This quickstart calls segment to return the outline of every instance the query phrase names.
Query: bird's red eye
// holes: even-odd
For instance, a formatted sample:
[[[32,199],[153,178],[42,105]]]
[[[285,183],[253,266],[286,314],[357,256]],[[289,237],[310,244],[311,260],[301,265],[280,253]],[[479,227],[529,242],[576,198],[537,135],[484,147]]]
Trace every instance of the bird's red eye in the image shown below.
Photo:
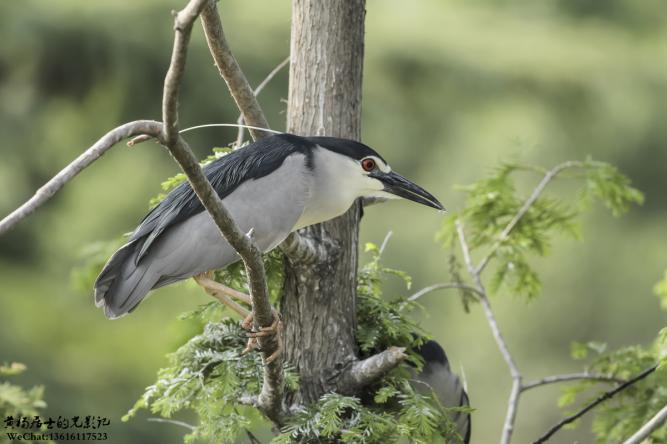
[[[368,172],[372,171],[375,167],[376,165],[374,160],[370,158],[366,158],[361,161],[361,165],[364,170]]]

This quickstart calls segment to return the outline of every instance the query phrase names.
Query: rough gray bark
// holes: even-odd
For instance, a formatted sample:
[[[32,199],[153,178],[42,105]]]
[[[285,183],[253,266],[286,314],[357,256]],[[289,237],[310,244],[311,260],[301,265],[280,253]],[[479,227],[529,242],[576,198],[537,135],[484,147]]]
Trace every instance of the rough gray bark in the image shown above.
[[[290,254],[286,267],[285,293],[280,304],[285,324],[284,338],[287,361],[296,368],[301,378],[300,392],[291,395],[288,403],[309,403],[315,401],[325,392],[336,389],[336,380],[345,370],[349,370],[357,360],[355,336],[356,324],[356,279],[360,207],[358,202],[344,215],[334,220],[302,230],[300,234],[322,247],[326,253],[317,262]],[[363,64],[365,0],[293,0],[290,79],[288,113],[288,132],[306,135],[326,135],[356,139],[360,139],[362,68]]]

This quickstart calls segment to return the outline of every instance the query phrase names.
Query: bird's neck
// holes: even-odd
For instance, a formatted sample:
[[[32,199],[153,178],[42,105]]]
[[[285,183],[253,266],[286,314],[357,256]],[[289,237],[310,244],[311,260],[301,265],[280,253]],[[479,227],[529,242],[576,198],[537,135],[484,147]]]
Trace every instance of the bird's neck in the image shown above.
[[[348,210],[353,203],[360,195],[360,191],[364,185],[361,181],[362,177],[349,164],[355,162],[351,159],[321,147],[315,147],[313,151],[312,167],[310,174],[309,194],[306,203],[304,212],[296,225],[294,230],[335,218]]]

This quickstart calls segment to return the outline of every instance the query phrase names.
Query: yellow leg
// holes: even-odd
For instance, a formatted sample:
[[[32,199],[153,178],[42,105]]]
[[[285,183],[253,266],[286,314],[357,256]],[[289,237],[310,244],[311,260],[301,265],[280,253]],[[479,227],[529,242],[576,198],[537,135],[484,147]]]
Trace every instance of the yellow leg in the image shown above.
[[[251,312],[232,300],[231,296],[241,300],[246,303],[251,304],[249,296],[225,286],[211,279],[208,273],[194,276],[194,279],[204,290],[208,294],[214,297],[240,315],[245,319],[249,316],[251,316]],[[239,297],[240,294],[243,297]]]
[[[195,276],[194,279],[204,290],[208,294],[214,297],[243,317],[242,327],[247,330],[252,330],[253,316],[252,312],[246,309],[231,298],[234,298],[252,306],[252,301],[251,296],[228,287],[212,279],[212,271]],[[258,338],[275,335],[279,335],[282,329],[282,324],[279,313],[272,308],[274,320],[271,326],[262,328],[258,331],[251,331],[248,335],[249,339],[246,347],[243,352],[243,354],[258,348]],[[267,364],[276,359],[282,352],[282,347],[281,342],[278,338],[278,349],[270,356],[266,360]]]
[[[252,301],[249,295],[238,291],[224,285],[212,279],[209,273],[202,274],[194,277],[197,283],[204,288],[208,292],[209,290],[215,292],[224,294],[230,297],[235,298],[247,304],[251,305]]]

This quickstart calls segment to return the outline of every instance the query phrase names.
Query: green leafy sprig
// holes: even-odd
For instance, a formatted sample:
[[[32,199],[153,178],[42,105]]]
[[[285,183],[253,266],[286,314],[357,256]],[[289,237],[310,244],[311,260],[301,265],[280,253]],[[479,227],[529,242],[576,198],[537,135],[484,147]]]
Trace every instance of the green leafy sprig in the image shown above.
[[[461,188],[467,195],[464,210],[445,219],[437,238],[446,246],[450,246],[456,235],[455,222],[458,218],[465,222],[470,250],[487,251],[495,261],[495,271],[490,287],[493,292],[505,288],[515,294],[521,294],[531,298],[539,294],[541,287],[539,276],[531,264],[533,256],[544,256],[548,254],[554,234],[561,233],[578,238],[579,230],[576,220],[583,210],[596,200],[601,202],[617,216],[627,211],[631,204],[640,204],[644,201],[641,192],[631,186],[630,180],[611,164],[590,160],[580,162],[566,162],[546,172],[542,181],[534,190],[530,197],[521,196],[517,191],[514,179],[516,173],[522,171],[545,171],[538,167],[515,164],[504,164],[486,178]],[[542,195],[545,187],[558,176],[567,176],[574,179],[582,179],[575,204],[568,204],[559,199]],[[568,170],[581,170],[584,174],[568,175]]]

